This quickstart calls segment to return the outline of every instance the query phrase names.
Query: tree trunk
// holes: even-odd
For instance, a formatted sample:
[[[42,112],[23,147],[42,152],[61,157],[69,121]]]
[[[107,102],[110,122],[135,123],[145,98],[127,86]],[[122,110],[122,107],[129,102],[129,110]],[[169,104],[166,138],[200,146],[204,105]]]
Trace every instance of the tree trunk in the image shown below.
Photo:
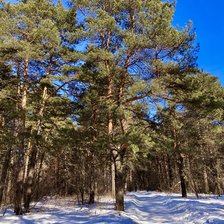
[[[16,165],[15,167],[16,173],[15,181],[14,186],[15,191],[14,204],[14,211],[16,215],[21,215],[22,213],[22,204],[24,176],[24,163],[25,143],[25,134],[24,136],[26,129],[26,110],[27,104],[28,84],[28,67],[29,63],[27,59],[24,62],[24,73],[23,71],[24,76],[22,93],[21,106],[22,116],[20,124],[20,143],[18,149],[18,155]]]
[[[179,178],[180,178],[181,188],[182,197],[187,197],[187,192],[186,179],[184,169],[184,160],[183,155],[179,154],[179,157],[177,162],[178,162]]]
[[[24,206],[25,212],[29,212],[30,208],[30,205],[32,197],[32,190],[34,179],[35,168],[36,162],[36,157],[37,151],[35,146],[33,146],[31,150],[31,153],[29,161],[28,171],[25,183],[24,192]]]
[[[115,194],[116,193],[115,197],[116,201],[115,208],[117,211],[124,211],[124,189],[122,177],[122,173],[118,172],[116,172],[116,176],[115,180],[116,186],[116,190]]]
[[[209,188],[208,177],[206,165],[204,163],[203,167],[203,171],[204,185],[204,193],[209,193]]]
[[[115,162],[115,201],[116,199],[115,205],[115,209],[118,211],[124,211],[124,198],[125,180],[125,176],[121,162],[122,160],[122,158],[118,158],[121,156],[119,156]]]
[[[133,191],[134,190],[133,185],[133,173],[132,169],[129,169],[128,178],[127,184],[128,183],[127,187],[127,191]]]
[[[168,177],[169,181],[169,189],[172,189],[173,181],[174,177],[173,179],[173,172],[171,163],[171,159],[169,155],[167,157],[168,174],[169,178]]]
[[[3,198],[5,187],[6,180],[8,172],[9,167],[10,165],[11,155],[11,151],[12,151],[10,147],[9,147],[6,152],[4,161],[1,174],[0,181],[0,207],[3,201]]]
[[[115,183],[115,165],[113,161],[112,160],[111,167],[111,179],[112,177],[111,182],[111,190],[112,188],[111,193],[112,197],[115,198],[115,188],[116,190]]]
[[[45,155],[45,152],[41,152],[43,153],[39,153],[39,161],[40,161],[38,166],[37,167],[37,172],[36,170],[37,176],[34,184],[35,186],[35,200],[38,200],[40,196],[40,181],[41,175],[43,164],[44,159]]]
[[[181,154],[180,143],[178,134],[178,130],[174,125],[173,130],[173,141],[174,139],[173,146],[174,152],[177,153],[177,163],[179,176],[180,182],[181,191],[182,197],[187,197],[187,192],[186,179],[184,169],[184,158],[182,152]],[[173,119],[174,117],[176,121],[176,115],[175,111],[176,109],[176,105],[175,107],[171,107],[170,110],[171,115],[173,115]]]
[[[95,202],[95,193],[92,189],[92,191],[90,191],[89,198],[89,204],[94,204]]]
[[[29,212],[30,205],[32,197],[32,187],[34,180],[34,171],[36,163],[37,149],[38,142],[36,145],[36,147],[34,142],[32,142],[32,138],[33,130],[31,130],[31,138],[29,141],[25,158],[26,158],[25,165],[25,181],[24,200],[24,204],[25,212]],[[39,118],[37,122],[37,128],[36,126],[37,132],[37,137],[41,134],[42,128],[42,118],[44,114],[44,110],[46,105],[46,101],[48,96],[47,90],[48,91],[47,87],[44,87],[41,102],[40,109],[38,114]]]
[[[23,188],[23,170],[20,168],[23,166],[22,162],[19,162],[17,166],[19,169],[19,170],[16,176],[17,176],[14,188],[15,188],[15,192],[14,205],[14,211],[16,215],[22,215],[23,211],[22,210],[22,204]]]
[[[195,192],[196,197],[199,198],[199,193],[198,186],[197,182],[196,182],[192,172],[191,166],[190,159],[191,158],[187,157],[187,163],[188,177],[189,181],[188,181],[190,186],[191,186],[192,191]]]
[[[221,168],[220,160],[218,157],[216,160],[215,172],[215,176],[216,180],[215,180],[216,182],[215,193],[220,196],[222,193],[221,184],[220,179],[221,181],[221,176],[220,172]]]

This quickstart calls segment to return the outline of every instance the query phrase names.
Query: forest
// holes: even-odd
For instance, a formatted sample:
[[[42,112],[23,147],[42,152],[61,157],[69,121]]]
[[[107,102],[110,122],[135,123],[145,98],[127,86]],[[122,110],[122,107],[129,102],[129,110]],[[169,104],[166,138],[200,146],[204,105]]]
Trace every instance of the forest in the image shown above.
[[[197,63],[199,48],[193,23],[189,20],[184,27],[173,26],[173,19],[176,2],[160,0],[71,0],[67,3],[48,0],[20,0],[13,4],[0,0],[0,206],[13,205],[15,214],[19,215],[30,212],[31,203],[40,200],[46,196],[58,195],[62,196],[75,195],[78,202],[93,204],[97,195],[112,195],[115,199],[115,210],[121,211],[125,210],[124,197],[126,192],[143,191],[177,192],[185,199],[189,193],[194,193],[198,198],[200,193],[224,194],[224,89],[216,77],[200,68]]]

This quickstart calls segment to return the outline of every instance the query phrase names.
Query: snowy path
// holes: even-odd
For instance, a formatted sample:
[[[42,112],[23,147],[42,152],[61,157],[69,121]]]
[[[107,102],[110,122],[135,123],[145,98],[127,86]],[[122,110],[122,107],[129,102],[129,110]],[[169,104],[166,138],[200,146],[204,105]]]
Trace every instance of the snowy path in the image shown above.
[[[224,224],[224,197],[218,198],[214,197],[199,199],[197,199],[193,196],[187,199],[183,199],[176,194],[172,194],[152,192],[134,192],[127,195],[125,199],[126,212],[118,213],[113,210],[113,200],[105,197],[100,199],[96,205],[91,207],[85,206],[80,207],[74,204],[74,200],[70,198],[64,199],[53,199],[43,203],[37,203],[36,210],[29,214],[18,217],[14,216],[9,209],[4,217],[0,213],[0,224],[57,224],[61,223],[66,224],[77,224],[85,223],[92,224],[101,223],[132,224],[136,223],[143,224],[165,223],[176,224],[201,224],[203,223]]]
[[[137,223],[145,224],[150,223],[169,223],[176,224],[199,223],[197,224],[207,223],[224,224],[224,198],[220,199],[215,198],[199,199],[194,198],[196,197],[191,197],[187,199],[182,199],[179,195],[175,194],[160,193],[150,192],[152,193],[144,192],[140,192],[138,193],[129,193],[126,204],[127,214],[129,217],[129,214],[135,219]]]

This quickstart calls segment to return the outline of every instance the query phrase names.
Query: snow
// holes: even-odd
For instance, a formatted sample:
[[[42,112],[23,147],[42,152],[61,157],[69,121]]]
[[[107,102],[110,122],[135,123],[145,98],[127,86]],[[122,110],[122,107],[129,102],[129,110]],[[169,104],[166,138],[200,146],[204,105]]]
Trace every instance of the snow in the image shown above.
[[[113,223],[132,224],[136,223],[143,224],[169,223],[174,224],[206,224],[210,223],[217,224],[224,224],[224,197],[209,196],[203,195],[201,199],[197,199],[192,195],[186,199],[182,198],[177,194],[150,192],[130,192],[125,198],[125,212],[118,212],[114,211],[114,200],[108,197],[102,197],[97,199],[97,204],[90,206],[87,205],[83,206],[76,204],[74,198],[50,199],[37,203],[31,213],[21,216],[15,216],[11,209],[7,209],[6,214],[2,217],[2,210],[0,216],[0,224],[57,224],[61,223],[66,224],[80,224],[85,223],[92,224],[101,223],[99,224]]]

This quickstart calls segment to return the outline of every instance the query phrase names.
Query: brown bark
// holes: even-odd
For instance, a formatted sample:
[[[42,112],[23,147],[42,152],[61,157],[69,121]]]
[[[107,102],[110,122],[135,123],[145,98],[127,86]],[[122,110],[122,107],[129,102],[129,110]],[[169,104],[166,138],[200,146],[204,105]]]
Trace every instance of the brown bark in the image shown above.
[[[216,183],[215,189],[215,193],[220,196],[222,194],[221,181],[221,166],[220,159],[218,158],[216,159],[215,172],[215,183],[216,181],[215,185]]]
[[[169,155],[167,157],[168,174],[169,178],[169,188],[172,189],[173,181],[174,178],[172,177],[174,176],[173,173],[171,162],[171,159]]]
[[[30,139],[29,141],[27,150],[25,158],[26,158],[25,167],[25,181],[24,200],[24,204],[25,212],[29,212],[31,200],[32,198],[32,188],[34,180],[35,167],[36,163],[37,149],[38,146]],[[39,118],[37,122],[37,128],[36,126],[37,131],[37,135],[38,137],[41,133],[42,127],[42,118],[44,114],[44,110],[46,105],[46,101],[48,96],[47,91],[47,87],[44,87],[41,102],[40,109],[38,114]],[[33,129],[31,132],[31,136],[33,131]]]
[[[115,209],[118,211],[124,211],[124,199],[126,176],[125,168],[123,164],[123,159],[124,159],[122,154],[118,154],[116,155],[115,166],[115,201],[116,199],[115,205]]]
[[[204,163],[203,167],[203,171],[204,185],[204,191],[205,193],[209,193],[209,188],[208,177],[206,165]]]
[[[5,188],[6,180],[10,164],[11,156],[11,150],[12,152],[11,148],[8,148],[6,151],[4,161],[2,168],[2,170],[0,180],[0,207],[3,201],[3,197]]]
[[[23,73],[24,77],[23,83],[22,94],[21,105],[22,117],[20,121],[20,138],[21,136],[20,143],[18,149],[18,153],[17,160],[15,168],[16,169],[16,173],[14,187],[15,191],[14,202],[14,211],[16,215],[21,215],[22,213],[22,202],[23,190],[24,170],[24,163],[25,143],[25,138],[24,134],[26,130],[26,110],[27,104],[28,84],[28,68],[29,62],[26,58],[26,60],[24,60],[24,69]],[[18,88],[18,94],[20,90]]]
[[[191,158],[187,157],[187,165],[188,169],[187,167],[188,172],[189,186],[190,184],[193,191],[194,191],[197,198],[199,198],[198,184],[197,183],[194,178],[191,167],[190,159]]]
[[[113,158],[115,169],[115,209],[119,211],[124,211],[124,200],[125,188],[127,172],[126,161],[125,162],[127,151],[128,146],[127,144],[123,144],[115,150],[113,150]],[[124,117],[121,121],[121,128],[123,132],[123,134],[125,134],[127,130],[127,122]]]
[[[34,148],[32,151],[32,155],[29,156],[31,157],[30,159],[28,175],[27,175],[24,188],[24,206],[25,212],[29,212],[30,208],[30,203],[32,198],[32,194],[33,180],[35,171],[34,168],[36,164],[36,152],[37,152]]]
[[[181,186],[181,191],[182,197],[187,197],[187,192],[186,179],[184,169],[184,159],[182,154],[179,154],[178,161],[178,167],[179,175]]]
[[[174,124],[173,131],[173,147],[175,154],[176,152],[177,158],[177,163],[179,176],[180,182],[181,191],[182,197],[187,197],[187,189],[186,178],[184,168],[184,156],[181,152],[180,146],[180,142],[178,134],[178,131],[175,125]],[[175,112],[176,108],[175,106],[170,108],[170,112],[173,117],[173,119],[176,119],[176,114]]]
[[[111,188],[112,186],[111,194],[114,199],[115,197],[115,166],[113,161],[111,164],[111,179],[112,177],[111,182],[112,183],[111,186],[112,184]]]
[[[87,203],[91,204],[94,204],[95,202],[95,193],[92,189],[92,191],[90,191],[89,196],[89,202]]]

